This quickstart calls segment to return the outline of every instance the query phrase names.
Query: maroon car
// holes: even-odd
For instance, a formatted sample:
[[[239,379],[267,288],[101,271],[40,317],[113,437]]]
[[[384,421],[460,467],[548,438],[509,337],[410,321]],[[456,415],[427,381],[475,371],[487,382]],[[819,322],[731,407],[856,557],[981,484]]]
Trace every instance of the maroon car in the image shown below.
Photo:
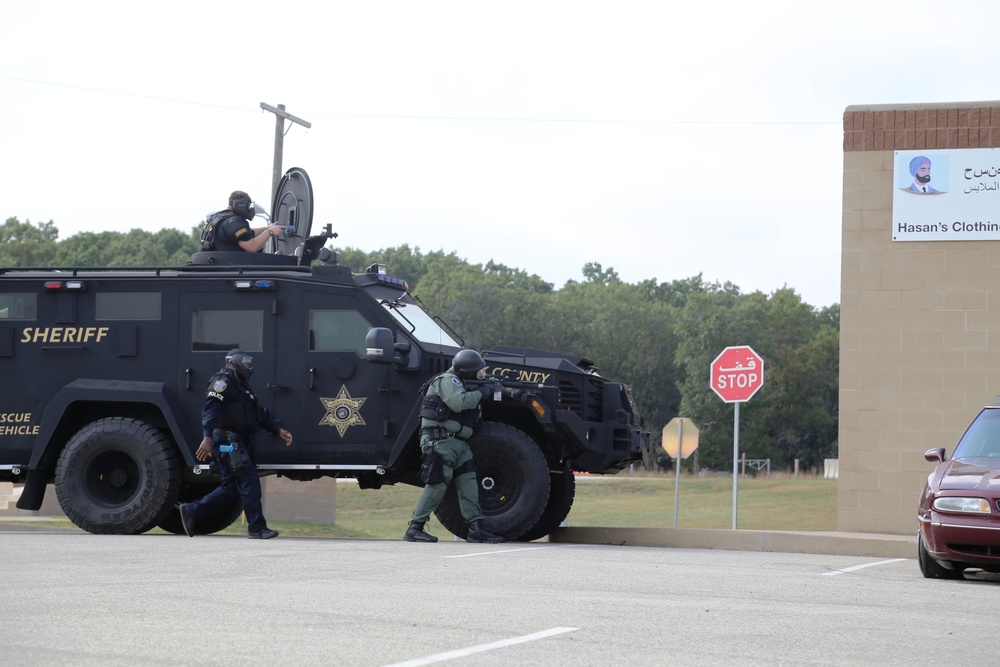
[[[965,568],[976,568],[991,572],[1000,572],[1000,405],[986,406],[972,422],[957,445],[950,460],[946,460],[944,448],[930,449],[925,454],[925,459],[938,463],[927,481],[919,500],[918,562],[925,578],[960,579]]]

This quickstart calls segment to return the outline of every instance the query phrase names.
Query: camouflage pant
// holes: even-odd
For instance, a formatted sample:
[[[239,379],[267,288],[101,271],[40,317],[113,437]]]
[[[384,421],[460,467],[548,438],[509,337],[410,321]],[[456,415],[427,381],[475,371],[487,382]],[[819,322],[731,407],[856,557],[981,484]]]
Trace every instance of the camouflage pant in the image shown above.
[[[424,452],[431,446],[445,459],[444,473],[445,482],[425,485],[412,514],[412,521],[423,523],[427,521],[433,511],[437,508],[444,496],[449,483],[454,483],[458,497],[459,505],[462,515],[467,522],[483,519],[478,496],[478,485],[475,472],[469,472],[453,478],[453,471],[473,458],[471,450],[466,442],[455,438],[448,438],[432,443],[422,440],[421,447]]]

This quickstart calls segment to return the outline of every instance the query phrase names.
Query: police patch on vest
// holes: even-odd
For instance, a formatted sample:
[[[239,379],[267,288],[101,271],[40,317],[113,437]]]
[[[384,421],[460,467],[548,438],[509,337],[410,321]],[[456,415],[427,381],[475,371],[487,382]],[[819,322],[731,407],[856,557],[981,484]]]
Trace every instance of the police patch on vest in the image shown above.
[[[368,398],[352,398],[344,384],[336,398],[319,398],[326,412],[318,425],[327,425],[335,427],[342,438],[347,429],[352,426],[367,425],[360,413],[360,408]]]
[[[217,380],[212,387],[215,392],[221,393],[225,391],[227,387],[227,382],[224,380]]]
[[[463,384],[461,379],[457,377],[452,377],[451,381],[452,381],[453,384],[461,386]]]

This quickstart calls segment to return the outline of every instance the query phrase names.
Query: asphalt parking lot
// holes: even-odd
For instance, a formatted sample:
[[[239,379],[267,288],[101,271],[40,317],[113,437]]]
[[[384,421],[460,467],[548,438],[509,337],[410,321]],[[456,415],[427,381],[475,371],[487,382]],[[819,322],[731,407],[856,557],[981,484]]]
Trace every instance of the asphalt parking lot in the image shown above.
[[[237,537],[97,536],[75,531],[9,530],[0,533],[6,610],[0,617],[5,659],[12,664],[185,664],[420,665],[427,664],[504,665],[850,665],[995,664],[995,641],[983,620],[1000,612],[999,577],[982,575],[958,582],[923,579],[914,559],[819,554],[559,543],[482,545],[447,540],[431,545],[390,541],[304,538],[252,541]]]

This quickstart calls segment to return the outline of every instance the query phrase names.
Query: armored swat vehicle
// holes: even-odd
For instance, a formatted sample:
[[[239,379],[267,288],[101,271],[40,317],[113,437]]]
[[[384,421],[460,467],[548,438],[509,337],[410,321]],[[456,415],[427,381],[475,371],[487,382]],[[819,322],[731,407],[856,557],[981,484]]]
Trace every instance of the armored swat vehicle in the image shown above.
[[[205,495],[219,478],[193,455],[201,438],[200,415],[208,380],[223,364],[226,351],[238,347],[255,353],[254,386],[262,402],[283,419],[296,438],[292,448],[264,435],[256,440],[255,457],[260,474],[307,480],[325,476],[355,478],[363,489],[401,483],[419,485],[420,455],[418,440],[421,384],[449,366],[463,341],[418,305],[405,282],[378,265],[356,273],[336,262],[337,254],[325,247],[332,229],[312,236],[313,188],[305,171],[292,169],[284,175],[272,207],[275,222],[295,227],[297,235],[272,241],[268,253],[200,252],[185,266],[137,268],[0,268],[0,479],[24,484],[17,507],[37,510],[52,483],[62,508],[75,524],[92,533],[137,534],[156,527],[182,534],[177,505]],[[483,352],[488,372],[527,389],[522,400],[484,400],[483,421],[472,440],[486,528],[511,540],[532,540],[546,535],[566,518],[575,497],[574,471],[613,473],[642,457],[650,441],[627,385],[603,378],[586,358],[512,347],[499,347]],[[462,537],[466,527],[453,494],[444,500],[437,513],[445,528]],[[231,524],[241,513],[239,504],[200,527],[212,533]]]

